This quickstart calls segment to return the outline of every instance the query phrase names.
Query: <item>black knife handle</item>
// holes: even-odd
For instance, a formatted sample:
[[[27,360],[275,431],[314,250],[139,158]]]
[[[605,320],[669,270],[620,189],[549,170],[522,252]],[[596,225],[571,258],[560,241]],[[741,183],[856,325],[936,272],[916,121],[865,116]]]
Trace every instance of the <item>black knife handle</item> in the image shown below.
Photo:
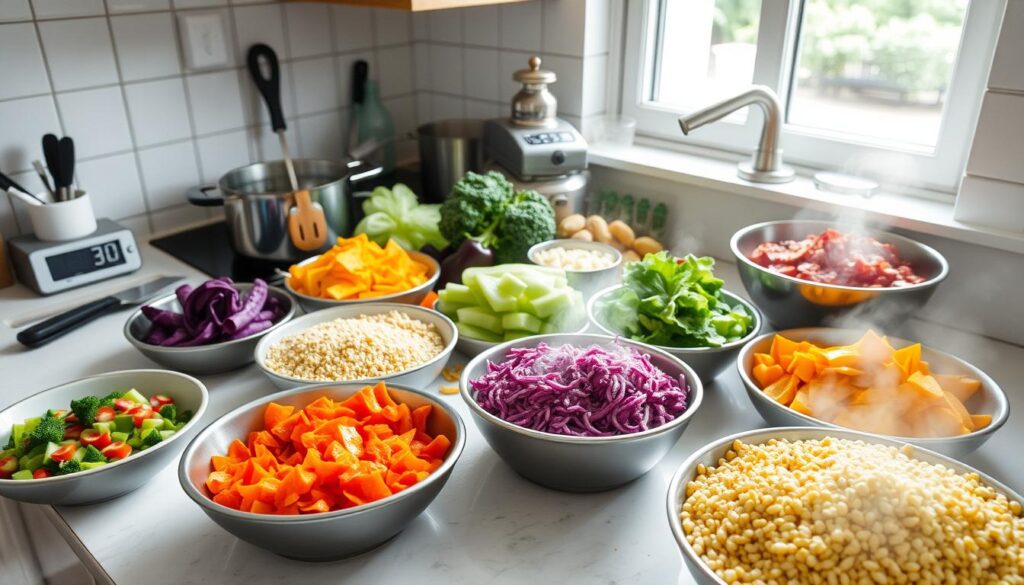
[[[106,297],[69,310],[30,327],[18,333],[16,337],[19,342],[28,347],[33,348],[43,345],[107,313],[120,306],[120,301],[114,297]]]

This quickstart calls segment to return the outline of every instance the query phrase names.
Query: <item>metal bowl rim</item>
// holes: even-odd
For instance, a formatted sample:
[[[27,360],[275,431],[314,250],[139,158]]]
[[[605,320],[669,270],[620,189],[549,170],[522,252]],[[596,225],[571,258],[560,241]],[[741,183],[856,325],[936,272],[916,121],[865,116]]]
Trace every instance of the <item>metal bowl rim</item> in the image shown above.
[[[209,401],[208,390],[202,382],[193,376],[172,370],[151,368],[145,369],[120,370],[82,377],[47,388],[24,398],[2,410],[0,414],[16,407],[24,402],[51,391],[89,380],[111,377],[127,374],[142,373],[155,373],[182,378],[196,386],[200,391],[200,404],[189,421],[170,438],[162,441],[154,446],[111,463],[91,469],[68,474],[32,480],[28,482],[22,480],[0,479],[0,485],[53,485],[95,475],[111,469],[115,469],[123,463],[133,461],[157,450],[181,437],[197,423],[205,412]]]
[[[770,405],[781,412],[794,415],[813,427],[857,432],[876,437],[890,439],[935,448],[948,444],[968,443],[981,437],[985,437],[998,431],[1008,419],[1010,412],[1010,405],[1008,397],[997,382],[981,369],[958,357],[922,343],[922,348],[958,363],[966,370],[975,373],[994,395],[997,406],[992,423],[982,429],[963,435],[944,437],[912,437],[885,435],[848,428],[801,413],[779,404],[764,396],[763,392],[750,378],[743,365],[746,356],[752,352],[754,346],[775,335],[781,335],[787,338],[801,340],[820,332],[847,333],[854,335],[862,332],[856,329],[820,327],[808,327],[769,332],[759,336],[743,347],[737,356],[736,364],[739,375],[749,395],[755,395],[753,399]],[[916,343],[902,338],[887,336],[891,343],[901,348]]]
[[[665,433],[685,423],[696,413],[702,403],[704,395],[703,383],[693,369],[678,357],[652,346],[624,338],[598,334],[557,333],[527,337],[503,343],[480,353],[468,362],[463,369],[459,381],[460,395],[470,408],[471,412],[487,422],[502,428],[530,438],[556,443],[583,445],[597,445],[611,443],[629,442],[647,438]],[[691,404],[683,414],[665,424],[640,432],[609,436],[589,437],[555,434],[526,428],[504,420],[483,409],[469,393],[469,372],[480,362],[484,361],[518,343],[530,340],[534,345],[565,336],[586,337],[595,344],[624,342],[673,362],[684,372],[689,386],[688,391],[693,397]]]
[[[210,423],[195,436],[184,449],[179,461],[177,474],[179,483],[188,496],[206,511],[238,520],[277,524],[288,524],[325,522],[374,510],[388,505],[424,489],[429,484],[450,472],[463,452],[466,440],[466,429],[460,414],[445,402],[425,391],[399,384],[384,384],[388,387],[417,394],[426,399],[434,407],[438,407],[452,419],[456,432],[456,436],[442,465],[428,475],[425,479],[406,489],[376,501],[349,508],[316,514],[287,516],[246,512],[221,505],[199,491],[188,478],[187,467],[195,448],[226,420],[243,412],[282,398],[323,388],[331,388],[339,386],[351,386],[361,388],[367,385],[360,382],[332,382],[306,385],[262,396],[239,406],[222,415]]]
[[[862,287],[824,283],[796,278],[770,270],[755,263],[738,249],[738,241],[751,232],[769,226],[799,224],[819,226],[824,229],[836,228],[837,222],[825,220],[776,220],[749,225],[735,232],[730,239],[730,250],[737,261],[762,272],[795,284],[815,286],[828,289],[855,292],[890,293],[894,294],[930,288],[944,281],[949,272],[949,264],[945,257],[932,247],[907,237],[880,229],[869,228],[862,230],[865,234],[875,238],[884,243],[899,244],[897,253],[901,252],[900,246],[907,245],[918,248],[938,263],[940,267],[939,273],[923,282],[899,287]]]
[[[129,315],[122,329],[125,337],[132,345],[141,350],[172,354],[177,353],[197,353],[202,351],[222,348],[248,341],[271,332],[292,319],[296,312],[296,301],[288,292],[279,287],[268,284],[268,292],[273,290],[288,301],[288,309],[282,317],[270,327],[266,329],[242,338],[197,346],[179,347],[170,347],[150,344],[138,339],[132,335],[130,330],[133,323],[143,316],[141,307],[137,308]],[[177,297],[173,292],[152,300],[148,304],[155,304],[163,302],[173,297]],[[247,285],[251,287],[253,283],[247,282],[240,282],[233,285]]]
[[[681,487],[685,477],[694,471],[699,459],[735,441],[755,436],[761,437],[744,442],[751,444],[762,444],[781,434],[790,433],[801,433],[805,435],[795,440],[819,439],[828,436],[841,439],[860,440],[868,443],[898,447],[909,444],[902,441],[850,430],[815,427],[786,426],[754,429],[738,432],[703,445],[690,455],[673,474],[666,496],[666,509],[671,530],[679,548],[683,555],[700,569],[705,577],[723,585],[726,583],[709,569],[703,559],[694,552],[682,530],[679,516],[686,497],[681,497]],[[1024,497],[993,477],[953,458],[920,446],[911,444],[914,453],[922,452],[938,460],[958,474],[977,473],[985,484],[1001,492],[1007,497],[1024,503]]]
[[[435,364],[439,361],[448,359],[458,340],[458,331],[451,319],[442,313],[417,305],[398,303],[378,302],[380,303],[360,303],[362,309],[367,309],[370,304],[384,308],[405,312],[410,310],[435,314],[441,318],[450,333],[450,340],[438,355],[424,363],[409,369],[378,377],[353,380],[311,380],[291,377],[272,371],[266,366],[262,357],[263,349],[268,345],[266,336],[260,339],[254,351],[254,360],[256,364],[268,377],[276,378],[300,385],[354,383],[369,383],[414,373]],[[309,313],[292,320],[287,324],[292,326],[315,316],[324,317],[330,312],[348,311],[356,305],[343,305]],[[334,318],[357,318],[357,314]],[[300,332],[315,325],[310,325],[296,332]]]
[[[441,269],[438,260],[427,254],[415,250],[406,252],[410,255],[417,255],[416,260],[426,263],[432,270],[432,275],[424,282],[412,288],[387,295],[365,299],[347,299],[339,300],[316,297],[295,291],[290,285],[291,275],[284,276],[283,283],[288,292],[301,300],[316,304],[326,304],[334,306],[340,306],[371,303],[376,302],[388,302],[403,296],[422,292],[433,288],[439,278]],[[311,263],[323,255],[319,254],[296,263],[295,266],[301,266]]]
[[[232,188],[227,188],[223,183],[227,176],[251,168],[262,166],[266,167],[277,164],[286,165],[285,161],[281,159],[276,160],[260,161],[233,168],[219,177],[216,183],[218,189],[224,194],[225,198],[240,197],[250,198],[248,197],[278,199],[284,195],[291,195],[291,191],[284,193],[277,191],[243,191]],[[293,162],[339,165],[344,168],[346,172],[338,178],[306,189],[310,191],[327,188],[347,181],[352,173],[353,165],[360,161],[349,161],[341,162],[336,160],[311,158],[293,158]]]
[[[587,309],[588,319],[605,334],[619,337],[670,353],[680,353],[697,355],[702,354],[712,354],[735,349],[746,344],[758,335],[763,326],[764,320],[760,310],[752,303],[723,287],[720,292],[742,305],[753,317],[750,331],[741,338],[716,347],[698,347],[684,348],[650,344],[629,338],[624,335],[619,335],[609,329],[597,319],[596,302],[603,297],[627,285],[617,284],[606,288],[595,293],[587,303]]]
[[[560,269],[568,274],[591,275],[620,267],[623,262],[623,256],[621,252],[613,246],[602,242],[579,240],[573,240],[570,238],[561,238],[537,243],[530,247],[527,252],[527,257],[530,262],[540,267],[549,268]],[[541,263],[534,259],[534,256],[537,252],[558,246],[563,246],[567,244],[577,245],[587,248],[591,247],[596,248],[603,248],[603,251],[610,253],[614,259],[613,263],[604,267],[587,270],[579,270],[549,266]]]

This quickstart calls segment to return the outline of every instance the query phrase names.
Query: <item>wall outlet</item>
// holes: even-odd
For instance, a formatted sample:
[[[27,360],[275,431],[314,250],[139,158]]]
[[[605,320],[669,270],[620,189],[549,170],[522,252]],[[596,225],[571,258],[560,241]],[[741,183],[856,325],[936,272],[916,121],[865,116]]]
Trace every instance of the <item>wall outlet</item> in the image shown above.
[[[186,67],[191,70],[206,69],[230,65],[230,57],[228,41],[228,35],[221,12],[216,11],[203,11],[178,13],[179,30],[185,59]]]

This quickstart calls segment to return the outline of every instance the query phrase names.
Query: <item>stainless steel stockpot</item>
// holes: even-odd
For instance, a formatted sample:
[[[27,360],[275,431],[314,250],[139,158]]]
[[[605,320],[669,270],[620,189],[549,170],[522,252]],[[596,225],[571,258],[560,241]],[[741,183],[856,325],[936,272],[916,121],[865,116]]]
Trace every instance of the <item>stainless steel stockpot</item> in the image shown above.
[[[309,256],[311,252],[301,250],[294,245],[288,231],[288,214],[296,204],[284,161],[260,162],[237,168],[223,175],[216,186],[203,186],[189,190],[188,197],[191,203],[202,206],[224,206],[227,225],[235,251],[245,256],[260,259],[287,262],[300,260]],[[348,236],[353,228],[352,213],[352,184],[380,174],[381,168],[372,168],[360,161],[344,162],[314,159],[293,159],[299,189],[308,189],[312,202],[322,206],[329,234],[324,249],[332,245],[338,236]]]

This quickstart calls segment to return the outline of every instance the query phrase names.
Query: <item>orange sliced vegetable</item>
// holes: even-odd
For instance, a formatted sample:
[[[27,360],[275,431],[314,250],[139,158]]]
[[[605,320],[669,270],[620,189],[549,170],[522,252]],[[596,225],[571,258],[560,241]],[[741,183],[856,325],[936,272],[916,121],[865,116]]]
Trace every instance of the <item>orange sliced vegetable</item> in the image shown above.
[[[350,238],[339,238],[332,248],[308,264],[294,265],[289,268],[289,285],[297,292],[312,296],[337,300],[373,298],[409,290],[427,281],[429,267],[411,257],[408,252],[391,240],[383,247],[368,239],[364,233]]]
[[[322,513],[372,502],[409,488],[427,477],[442,464],[452,444],[446,435],[431,436],[427,431],[432,407],[427,405],[411,410],[408,405],[396,402],[383,383],[367,386],[340,403],[323,396],[298,411],[292,406],[269,403],[264,412],[264,429],[249,433],[246,443],[236,439],[229,445],[227,454],[211,456],[211,471],[204,482],[213,501],[228,507],[259,514],[301,514]]]

